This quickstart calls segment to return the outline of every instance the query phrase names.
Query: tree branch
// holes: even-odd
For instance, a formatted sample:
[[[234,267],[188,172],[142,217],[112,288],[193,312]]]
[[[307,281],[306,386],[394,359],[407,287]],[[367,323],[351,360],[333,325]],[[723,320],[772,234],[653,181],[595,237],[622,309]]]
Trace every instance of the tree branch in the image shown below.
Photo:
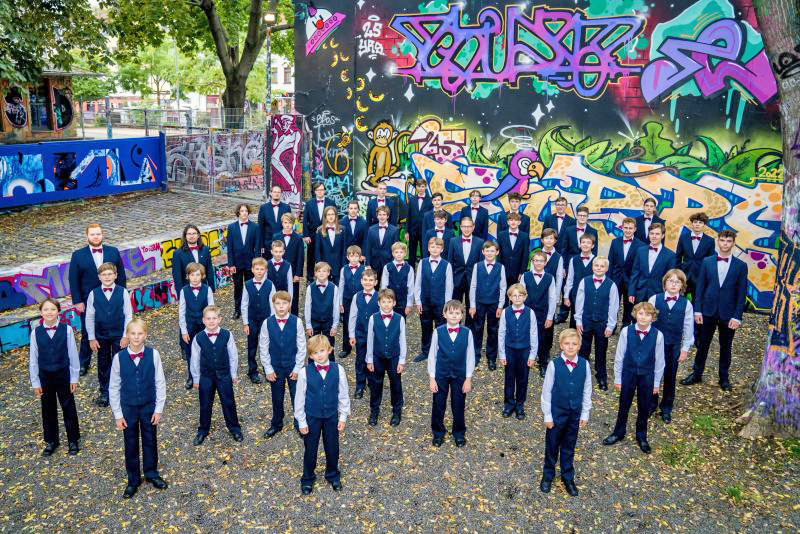
[[[224,74],[226,78],[235,75],[235,69],[232,58],[230,57],[227,33],[220,20],[215,8],[213,0],[201,0],[201,8],[204,12],[208,21],[211,33],[214,40],[217,53]]]
[[[262,0],[251,0],[247,32],[244,45],[244,49],[240,63],[243,61],[249,49],[260,50],[258,35],[262,25]],[[268,8],[266,9],[274,9],[274,0],[272,0]]]

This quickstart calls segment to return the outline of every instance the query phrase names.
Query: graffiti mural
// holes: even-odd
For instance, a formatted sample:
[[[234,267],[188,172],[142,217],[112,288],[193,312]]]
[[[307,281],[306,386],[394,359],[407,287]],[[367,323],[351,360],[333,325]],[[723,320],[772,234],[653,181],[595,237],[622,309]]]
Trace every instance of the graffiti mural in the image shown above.
[[[27,124],[28,120],[24,98],[19,87],[11,87],[5,97],[5,111],[6,117],[12,128],[24,128]]]
[[[344,200],[354,192],[361,202],[381,181],[404,200],[414,193],[414,180],[426,179],[430,192],[443,192],[446,209],[455,217],[473,190],[479,190],[490,213],[490,234],[500,213],[509,210],[508,194],[519,193],[532,223],[532,247],[536,247],[543,222],[557,196],[567,197],[572,211],[582,204],[590,208],[590,222],[599,231],[601,251],[619,234],[623,217],[640,215],[644,198],[654,198],[668,223],[668,245],[674,248],[692,213],[703,211],[710,215],[709,235],[728,228],[738,232],[737,254],[750,268],[749,304],[764,311],[771,308],[779,245],[783,173],[776,84],[749,0],[679,0],[669,3],[586,1],[516,2],[509,0],[489,0],[480,4],[431,0],[418,2],[329,0],[317,6],[346,15],[333,40],[329,38],[309,57],[298,52],[297,109],[308,116],[311,133],[311,179],[325,183],[330,197]],[[794,73],[794,54],[776,59],[781,73]]]
[[[282,200],[290,204],[295,211],[300,209],[302,202],[302,184],[301,151],[302,133],[299,127],[299,117],[291,115],[275,115],[271,118],[270,139],[271,185],[280,185],[283,191]]]

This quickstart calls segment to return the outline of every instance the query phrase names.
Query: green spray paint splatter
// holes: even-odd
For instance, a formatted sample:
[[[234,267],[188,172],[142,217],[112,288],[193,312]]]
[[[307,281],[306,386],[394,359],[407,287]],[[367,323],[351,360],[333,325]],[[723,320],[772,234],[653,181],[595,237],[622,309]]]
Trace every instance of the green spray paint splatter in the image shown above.
[[[589,5],[585,10],[587,14],[593,17],[605,17],[617,15],[629,15],[635,12],[648,12],[649,8],[647,4],[644,0],[590,0]]]

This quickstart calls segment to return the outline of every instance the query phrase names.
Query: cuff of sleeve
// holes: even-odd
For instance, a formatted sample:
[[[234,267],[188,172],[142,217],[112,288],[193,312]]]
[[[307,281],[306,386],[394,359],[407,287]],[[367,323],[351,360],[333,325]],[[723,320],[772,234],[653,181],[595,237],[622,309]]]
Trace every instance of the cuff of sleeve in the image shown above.
[[[265,374],[270,374],[274,373],[274,368],[271,366],[265,366],[264,369]]]
[[[694,317],[702,317],[702,313],[699,312],[695,312],[694,315]]]
[[[583,420],[588,421],[589,417],[589,411],[582,411],[580,416],[580,420]]]
[[[348,415],[346,414],[342,414],[340,415],[339,416],[339,422],[346,422],[347,420]]]
[[[731,321],[733,321],[737,323],[737,324],[741,324],[743,322],[739,319],[735,318],[731,318]]]
[[[551,414],[546,414],[544,417],[544,422],[547,423],[553,423],[553,419]]]
[[[41,388],[41,384],[38,380],[34,382],[32,381],[31,385],[32,389],[34,389]],[[72,381],[71,383],[73,383]]]
[[[119,419],[123,418],[123,414],[121,410],[117,411],[118,410],[113,410],[113,415],[115,419]]]

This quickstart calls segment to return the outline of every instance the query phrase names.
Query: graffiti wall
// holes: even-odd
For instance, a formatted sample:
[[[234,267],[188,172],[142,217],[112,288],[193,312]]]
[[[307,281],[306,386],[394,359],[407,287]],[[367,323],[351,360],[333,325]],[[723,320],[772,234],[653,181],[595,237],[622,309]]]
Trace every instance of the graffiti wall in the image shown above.
[[[554,199],[565,195],[572,211],[585,204],[600,235],[602,252],[618,234],[623,217],[640,215],[644,198],[654,198],[668,223],[668,245],[674,248],[692,212],[705,211],[711,219],[709,234],[728,228],[738,232],[737,253],[750,267],[749,301],[758,310],[771,308],[779,239],[783,171],[776,84],[758,29],[750,0],[711,0],[662,2],[573,0],[541,3],[502,1],[469,1],[331,0],[296,6],[297,42],[297,109],[308,116],[312,135],[312,179],[324,181],[333,196],[369,192],[381,181],[402,198],[413,194],[414,179],[426,178],[431,192],[443,192],[449,213],[459,212],[472,190],[480,190],[493,222],[508,208],[508,193],[521,193],[524,211],[532,218],[533,247]]]
[[[0,271],[0,311],[11,310],[38,303],[50,297],[61,298],[70,295],[69,278],[69,257],[63,257],[47,263],[36,262],[17,266],[12,270]],[[119,246],[120,254],[128,279],[133,279],[151,274],[166,269],[172,269],[172,257],[176,249],[181,246],[181,238],[179,234],[173,236],[165,236],[155,241]],[[227,255],[226,226],[201,227],[201,240],[211,251],[212,260],[216,262]],[[222,273],[223,280],[228,275]]]
[[[303,194],[302,187],[303,183],[301,157],[302,144],[303,138],[301,117],[294,115],[275,115],[271,117],[270,132],[270,149],[269,153],[271,169],[270,177],[271,185],[280,185],[283,191],[282,201],[287,202],[296,213],[301,209]]]
[[[39,203],[124,193],[162,187],[164,172],[164,140],[163,136],[147,138],[59,142],[19,145],[0,145],[0,209]]]
[[[72,78],[63,76],[48,76],[41,79],[38,85],[29,87],[10,86],[0,79],[0,142],[9,143],[61,140],[76,138],[78,123],[74,110],[74,100],[72,92]],[[39,119],[39,124],[33,124],[32,115]],[[30,98],[31,91],[36,92],[37,98]],[[37,109],[31,110],[32,104]]]

